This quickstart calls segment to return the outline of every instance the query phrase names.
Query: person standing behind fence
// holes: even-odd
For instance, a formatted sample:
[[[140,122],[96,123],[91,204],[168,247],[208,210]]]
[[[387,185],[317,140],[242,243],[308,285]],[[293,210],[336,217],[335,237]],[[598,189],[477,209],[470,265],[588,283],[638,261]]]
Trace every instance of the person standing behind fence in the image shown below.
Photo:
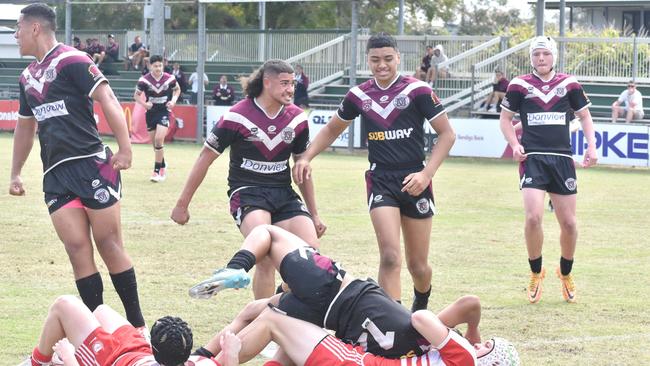
[[[622,92],[618,98],[612,105],[612,123],[616,123],[618,117],[624,116],[626,123],[630,123],[633,120],[643,119],[644,115],[643,102],[643,97],[639,90],[637,90],[636,85],[634,81],[630,81],[627,86],[627,89]],[[624,107],[620,105],[624,103]]]
[[[198,68],[197,71],[192,73],[188,79],[188,83],[191,88],[191,104],[197,105],[198,99],[198,87],[199,83]],[[204,91],[205,93],[207,87],[209,83],[209,78],[204,72],[203,77]]]
[[[76,286],[83,301],[92,311],[103,303],[103,281],[94,260],[93,240],[108,269],[113,284],[123,304],[129,322],[138,328],[145,325],[140,308],[135,271],[123,244],[120,219],[121,180],[119,171],[131,167],[132,154],[126,121],[121,107],[103,74],[87,55],[69,46],[58,43],[55,37],[56,15],[50,7],[41,3],[35,3],[22,8],[14,36],[17,41],[21,55],[37,57],[23,72],[20,78],[20,106],[14,136],[14,143],[9,194],[19,196],[25,195],[25,191],[20,173],[32,147],[37,126],[44,172],[43,179],[44,198],[54,227],[65,248],[72,265]],[[93,114],[93,100],[100,105],[120,149],[114,154],[101,141]]]
[[[295,66],[296,73],[295,74],[296,80],[295,78],[296,83],[295,88],[294,103],[298,106],[303,109],[309,107],[309,96],[308,94],[309,80],[308,76],[304,72],[303,67],[299,64]]]
[[[426,83],[409,76],[399,75],[400,54],[394,37],[384,33],[379,33],[368,40],[366,48],[368,65],[374,78],[350,89],[337,111],[312,142],[307,150],[295,164],[293,172],[294,180],[299,183],[311,176],[310,161],[333,142],[351,123],[359,115],[367,133],[370,167],[366,174],[367,198],[370,215],[378,242],[380,256],[379,283],[394,300],[401,301],[401,286],[400,277],[401,267],[400,230],[403,230],[404,244],[408,268],[414,283],[414,299],[411,310],[426,309],[431,289],[432,270],[428,262],[432,218],[435,209],[431,180],[454,144],[455,134],[449,123],[446,112],[437,96]],[[424,123],[425,119],[439,135],[428,162],[424,165]]]
[[[582,165],[588,167],[596,165],[597,159],[593,122],[588,108],[591,104],[583,89],[574,76],[558,73],[554,70],[557,60],[557,45],[551,37],[539,36],[532,40],[529,51],[533,73],[514,78],[510,83],[501,105],[500,127],[513,152],[513,159],[519,162],[520,184],[525,210],[525,237],[531,274],[526,293],[530,303],[540,302],[543,289],[542,284],[546,271],[542,264],[542,249],[544,236],[542,224],[544,209],[545,192],[549,193],[560,228],[561,259],[556,272],[561,281],[561,292],[567,302],[575,302],[577,293],[572,271],[577,240],[576,207],[577,181],[570,140],[570,124],[573,113],[580,119],[588,145]],[[517,138],[511,121],[518,111],[521,118],[522,133],[521,144]]]
[[[233,87],[228,84],[227,77],[225,74],[220,77],[220,83],[214,86],[213,93],[213,97],[215,105],[228,106],[232,105],[235,98],[235,92]]]
[[[171,216],[174,221],[183,226],[190,218],[188,207],[194,194],[203,180],[211,163],[230,146],[230,160],[228,177],[230,206],[230,212],[244,238],[256,227],[263,224],[274,224],[297,235],[314,248],[320,247],[318,239],[327,229],[318,216],[312,179],[307,179],[298,184],[304,200],[292,189],[289,159],[293,154],[294,160],[299,159],[306,149],[309,141],[309,130],[306,113],[292,103],[294,92],[294,69],[283,60],[269,60],[250,76],[244,89],[247,97],[229,109],[208,134],[205,144],[191,171]],[[256,299],[273,296],[275,288],[274,267],[270,260],[264,260],[257,267],[253,281],[253,291]]]

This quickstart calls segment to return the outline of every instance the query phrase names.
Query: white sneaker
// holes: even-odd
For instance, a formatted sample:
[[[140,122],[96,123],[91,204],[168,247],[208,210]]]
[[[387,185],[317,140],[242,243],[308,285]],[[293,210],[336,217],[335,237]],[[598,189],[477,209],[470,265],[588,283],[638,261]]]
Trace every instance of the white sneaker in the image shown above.
[[[166,180],[166,168],[160,168],[158,175],[158,182],[162,182]]]
[[[156,172],[154,171],[151,176],[150,179],[151,182],[159,182],[160,180],[160,175]]]
[[[279,349],[279,345],[272,341],[267,344],[267,345],[260,353],[261,356],[267,359],[271,359],[274,357],[276,353]]]

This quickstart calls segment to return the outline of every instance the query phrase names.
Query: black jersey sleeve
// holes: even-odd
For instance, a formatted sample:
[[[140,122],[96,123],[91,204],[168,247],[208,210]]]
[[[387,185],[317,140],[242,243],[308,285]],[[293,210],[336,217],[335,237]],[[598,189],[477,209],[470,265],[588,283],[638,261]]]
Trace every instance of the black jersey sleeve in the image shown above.
[[[292,150],[293,154],[297,155],[301,154],[305,152],[309,143],[309,132],[308,123],[306,120],[299,125],[302,129],[298,131],[298,132],[295,138]]]
[[[350,122],[354,120],[358,116],[360,115],[360,112],[355,104],[351,98],[356,98],[349,90],[341,103],[336,113],[341,120]]]
[[[521,103],[524,96],[522,94],[520,90],[522,87],[512,82],[508,86],[505,97],[503,99],[501,105],[502,108],[507,110],[511,112],[518,112],[520,109]]]
[[[75,56],[76,60],[63,68],[62,72],[66,74],[68,80],[76,86],[81,93],[90,97],[97,86],[102,82],[107,82],[107,80],[97,66],[89,58],[81,56]]]
[[[579,111],[592,104],[591,103],[583,88],[579,84],[575,83],[576,87],[572,88],[567,92],[571,108],[575,111]]]
[[[204,145],[220,155],[224,150],[235,142],[241,135],[234,126],[222,117],[209,133]]]
[[[25,117],[31,117],[33,116],[33,112],[27,101],[27,98],[25,94],[25,90],[23,85],[21,82],[19,85],[20,92],[19,97],[19,115]]]
[[[444,112],[446,112],[440,100],[436,94],[432,91],[418,94],[414,97],[414,101],[417,108],[427,121],[429,121],[435,118]]]
[[[142,80],[144,79],[140,78],[137,83],[136,86],[136,90],[141,92],[145,92],[147,89],[147,83]]]

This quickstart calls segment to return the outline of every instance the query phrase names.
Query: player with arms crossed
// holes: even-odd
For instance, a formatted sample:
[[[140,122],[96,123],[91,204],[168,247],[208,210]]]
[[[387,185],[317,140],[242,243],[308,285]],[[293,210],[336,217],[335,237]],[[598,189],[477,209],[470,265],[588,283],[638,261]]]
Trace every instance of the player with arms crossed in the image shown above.
[[[163,60],[161,55],[153,55],[150,59],[150,72],[139,78],[134,95],[135,102],[143,106],[146,110],[146,120],[147,128],[155,153],[155,159],[154,170],[150,179],[153,182],[163,182],[166,178],[166,165],[164,157],[164,141],[169,127],[170,119],[170,112],[175,106],[181,91],[174,76],[163,71]],[[141,98],[144,93],[145,99]]]
[[[296,163],[293,170],[294,180],[299,183],[311,176],[309,162],[335,140],[359,114],[367,132],[370,168],[366,173],[367,199],[370,215],[377,238],[380,256],[379,283],[393,299],[401,300],[400,272],[401,268],[400,229],[403,233],[407,266],[414,283],[413,311],[426,308],[431,289],[432,270],[428,261],[434,201],[431,180],[455,142],[455,134],[449,123],[446,113],[439,99],[425,82],[398,73],[400,57],[396,42],[390,35],[381,33],[370,38],[367,43],[367,61],[374,78],[349,90],[337,112],[315,138],[307,150]],[[433,148],[429,161],[424,165],[424,123],[426,119],[438,134],[438,141]]]
[[[577,241],[576,208],[577,179],[571,148],[569,131],[573,113],[580,119],[588,145],[582,166],[586,168],[596,164],[597,157],[593,124],[588,107],[591,103],[575,77],[554,71],[558,50],[555,42],[551,37],[542,36],[532,39],[529,50],[533,73],[514,78],[510,83],[501,105],[500,127],[513,152],[513,160],[520,162],[520,187],[523,197],[525,213],[525,236],[531,274],[527,292],[528,301],[536,304],[542,296],[542,283],[546,272],[542,264],[544,198],[545,192],[549,193],[560,228],[560,238],[561,252],[560,265],[556,272],[562,283],[562,295],[567,302],[576,302],[576,286],[571,273]],[[520,144],[512,125],[512,120],[516,111],[520,114],[523,132]]]
[[[22,9],[15,34],[21,54],[37,57],[23,72],[20,78],[20,102],[19,117],[15,130],[11,178],[9,191],[10,195],[25,195],[20,173],[32,147],[37,125],[44,173],[43,189],[51,220],[71,262],[78,291],[84,303],[92,310],[103,303],[103,283],[94,260],[92,238],[107,267],[116,290],[125,308],[128,320],[136,327],[144,326],[138,295],[136,278],[132,263],[123,246],[120,217],[121,180],[119,170],[130,168],[132,156],[126,122],[120,105],[102,73],[85,53],[57,42],[55,36],[56,17],[54,11],[44,3],[34,3]],[[93,114],[93,101],[99,102],[120,149],[114,154],[101,142]]]
[[[315,248],[319,246],[318,238],[327,229],[318,216],[312,179],[307,179],[298,185],[304,199],[305,204],[291,186],[289,159],[292,155],[297,160],[306,149],[309,139],[307,116],[301,109],[292,104],[294,89],[294,72],[292,66],[281,60],[268,60],[249,79],[245,89],[247,97],[231,108],[218,122],[209,134],[204,146],[191,171],[171,216],[174,221],[182,225],[190,219],[188,207],[192,197],[204,178],[210,165],[230,146],[230,159],[228,179],[231,214],[244,237],[248,236],[252,229],[261,224],[275,224],[297,235]],[[271,263],[263,262],[257,267],[253,283],[254,298],[265,298],[274,294],[274,269]]]

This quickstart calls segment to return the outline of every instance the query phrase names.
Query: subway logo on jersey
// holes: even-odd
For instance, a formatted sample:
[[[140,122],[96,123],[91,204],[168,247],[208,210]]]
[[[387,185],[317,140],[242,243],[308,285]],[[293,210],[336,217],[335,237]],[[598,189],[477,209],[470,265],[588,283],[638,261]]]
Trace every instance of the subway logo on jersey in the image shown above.
[[[372,132],[368,132],[368,140],[370,141],[395,140],[409,138],[414,128],[409,128],[407,129],[402,129],[382,131]]]

